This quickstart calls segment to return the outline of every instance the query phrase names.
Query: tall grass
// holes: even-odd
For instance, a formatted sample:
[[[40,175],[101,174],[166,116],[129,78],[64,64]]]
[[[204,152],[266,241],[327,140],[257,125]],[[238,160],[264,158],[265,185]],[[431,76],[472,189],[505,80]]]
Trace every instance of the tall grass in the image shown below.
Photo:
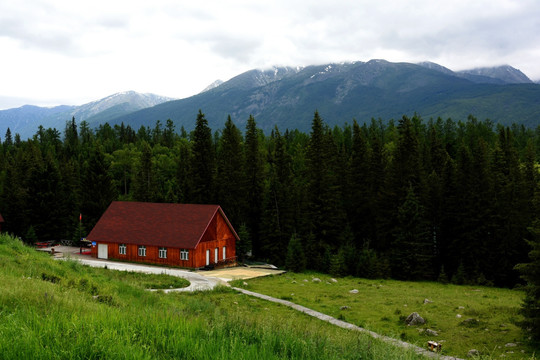
[[[109,271],[87,267],[73,262],[54,261],[45,254],[38,253],[10,237],[0,234],[0,358],[5,359],[360,359],[418,359],[415,354],[397,349],[360,334],[337,328],[310,318],[289,309],[233,292],[226,288],[218,288],[211,292],[165,294],[161,292],[144,291],[145,277],[131,276],[128,281]]]

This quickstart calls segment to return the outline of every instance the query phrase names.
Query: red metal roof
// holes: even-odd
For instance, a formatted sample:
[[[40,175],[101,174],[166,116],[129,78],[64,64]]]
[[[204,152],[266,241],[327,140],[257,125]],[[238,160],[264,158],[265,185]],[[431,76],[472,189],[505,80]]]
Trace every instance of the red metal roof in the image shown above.
[[[159,246],[192,249],[196,247],[215,215],[219,211],[238,240],[238,237],[219,205],[180,204],[160,203],[126,202],[114,201],[108,208],[87,237],[90,241],[134,244],[152,246]]]

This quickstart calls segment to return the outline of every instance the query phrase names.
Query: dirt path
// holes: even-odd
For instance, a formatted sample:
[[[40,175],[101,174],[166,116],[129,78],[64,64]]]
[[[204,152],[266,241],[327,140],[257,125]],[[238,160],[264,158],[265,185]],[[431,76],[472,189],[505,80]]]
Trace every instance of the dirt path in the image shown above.
[[[459,358],[455,357],[441,355],[408,343],[392,338],[378,334],[374,332],[340,320],[330,316],[305,307],[288,301],[253,292],[243,289],[234,287],[233,289],[247,295],[284,305],[321,320],[346,329],[357,331],[368,334],[372,337],[401,348],[412,349],[417,353],[432,358],[444,360],[464,360]]]

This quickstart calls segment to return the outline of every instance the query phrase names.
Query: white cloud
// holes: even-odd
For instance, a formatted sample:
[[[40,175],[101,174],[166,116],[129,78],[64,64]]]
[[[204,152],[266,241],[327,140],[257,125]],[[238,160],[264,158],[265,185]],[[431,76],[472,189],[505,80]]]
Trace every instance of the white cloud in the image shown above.
[[[513,1],[509,0],[436,2],[425,0],[396,1],[339,0],[315,3],[307,0],[280,0],[265,2],[241,0],[193,2],[170,0],[145,1],[141,0],[122,1],[112,0],[75,1],[45,0],[4,0],[0,5],[0,47],[3,55],[0,59],[0,97],[35,99],[34,103],[65,103],[78,104],[106,96],[114,92],[131,89],[174,97],[186,97],[196,93],[218,78],[225,80],[251,68],[275,65],[304,65],[377,58],[393,61],[434,61],[454,70],[507,63],[518,68],[534,79],[540,78],[540,2],[533,0]]]

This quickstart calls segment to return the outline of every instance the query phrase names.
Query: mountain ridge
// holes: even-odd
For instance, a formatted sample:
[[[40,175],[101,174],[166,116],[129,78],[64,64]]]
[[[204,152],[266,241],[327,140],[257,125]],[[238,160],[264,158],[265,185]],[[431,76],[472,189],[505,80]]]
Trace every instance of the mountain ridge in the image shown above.
[[[341,125],[356,119],[361,122],[368,121],[372,118],[395,119],[416,113],[425,118],[452,118],[460,121],[471,115],[481,119],[487,118],[505,125],[515,122],[530,126],[538,125],[540,118],[540,87],[519,70],[507,65],[491,68],[482,68],[455,72],[436,63],[424,62],[417,64],[403,62],[395,63],[380,59],[374,59],[366,62],[361,61],[293,67],[284,66],[250,70],[236,76],[225,82],[213,84],[200,93],[187,98],[172,100],[163,96],[157,105],[146,104],[137,109],[128,101],[113,103],[111,99],[121,95],[138,94],[139,101],[144,95],[133,92],[118,93],[78,107],[70,112],[78,121],[87,120],[93,129],[106,121],[113,126],[123,123],[137,129],[141,126],[153,127],[156,121],[173,120],[178,128],[193,129],[197,112],[200,108],[206,116],[211,128],[220,130],[229,114],[238,127],[244,126],[250,114],[255,117],[260,128],[267,132],[276,127],[309,131],[313,114],[316,109],[330,126]],[[57,127],[60,131],[71,116],[58,111],[44,119],[43,127]],[[36,116],[25,123],[25,135],[30,136],[37,130]],[[5,110],[0,112],[0,135],[6,131],[2,127]],[[104,110],[94,105],[112,103]]]
[[[0,136],[3,136],[9,127],[12,134],[19,133],[22,138],[27,138],[32,136],[37,130],[40,124],[46,128],[51,127],[61,131],[65,125],[65,123],[74,116],[78,122],[86,120],[93,125],[102,123],[123,115],[162,103],[168,101],[175,99],[148,93],[139,93],[131,90],[116,93],[94,101],[78,106],[63,105],[52,107],[42,107],[31,105],[24,105],[20,107],[0,111]]]

